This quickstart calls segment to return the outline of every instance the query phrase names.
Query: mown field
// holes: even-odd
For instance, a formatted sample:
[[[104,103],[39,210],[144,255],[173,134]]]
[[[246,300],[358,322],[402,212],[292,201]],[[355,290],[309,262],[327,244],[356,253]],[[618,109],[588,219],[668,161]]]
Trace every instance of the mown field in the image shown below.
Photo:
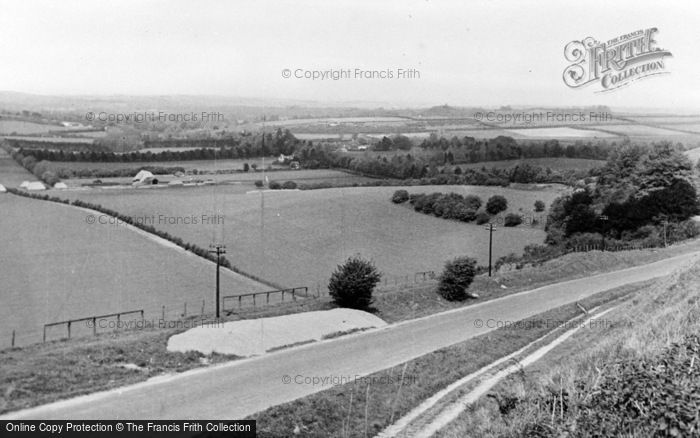
[[[374,260],[378,268],[391,279],[397,276],[412,276],[415,272],[441,269],[445,261],[459,255],[473,255],[482,265],[488,262],[488,234],[482,225],[466,224],[417,213],[407,206],[391,204],[390,198],[396,187],[343,188],[307,191],[277,191],[261,193],[241,194],[222,185],[181,190],[83,191],[65,192],[65,196],[99,204],[131,216],[139,217],[155,215],[188,217],[215,213],[224,215],[223,225],[197,226],[163,223],[154,226],[205,248],[214,238],[223,240],[228,246],[227,258],[236,266],[259,277],[287,286],[325,286],[332,271],[348,257],[357,253]],[[427,193],[437,191],[479,195],[484,201],[493,194],[503,194],[510,202],[509,211],[531,215],[534,201],[541,198],[547,205],[565,189],[549,187],[541,190],[517,190],[505,188],[465,186],[423,186],[407,188],[412,193]],[[512,252],[519,253],[526,244],[542,243],[544,236],[542,226],[546,213],[539,213],[540,225],[535,227],[526,224],[513,228],[498,228],[494,237],[494,259]]]
[[[58,131],[66,129],[62,126],[49,124],[42,124],[16,120],[0,120],[0,134],[13,135],[26,135],[46,133],[50,131]]]
[[[168,317],[175,317],[184,311],[184,303],[188,302],[189,312],[201,312],[202,300],[205,300],[206,311],[211,312],[214,306],[215,266],[189,253],[165,247],[124,227],[113,224],[89,224],[88,213],[73,207],[0,193],[0,276],[2,283],[0,290],[0,347],[10,346],[12,330],[16,330],[18,344],[41,341],[42,324],[68,319],[145,308],[147,318],[160,318],[163,304]],[[223,291],[228,294],[268,290],[266,286],[225,273],[221,278]],[[48,336],[54,338],[65,335],[65,326]],[[73,333],[89,332],[84,326],[73,326]]]
[[[200,171],[235,170],[243,170],[244,163],[251,165],[256,164],[259,168],[263,169],[263,158],[242,159],[202,160],[170,161],[158,161],[148,162],[144,161],[134,162],[64,162],[56,161],[51,163],[53,168],[64,168],[73,170],[90,169],[101,169],[114,170],[147,166],[174,167],[182,167],[188,170],[196,169]],[[264,167],[267,168],[268,166],[279,167],[275,158],[267,156],[264,160]]]
[[[36,177],[18,164],[12,158],[4,149],[0,148],[0,184],[1,184],[7,187],[17,187],[24,181],[37,181]]]
[[[524,164],[528,164],[533,166],[548,167],[554,170],[586,170],[603,166],[606,161],[589,159],[571,158],[526,158],[528,159],[516,160],[488,161],[475,163],[463,164],[458,165],[463,169],[470,168],[475,168],[479,169],[483,167],[489,169],[493,168],[502,169]]]

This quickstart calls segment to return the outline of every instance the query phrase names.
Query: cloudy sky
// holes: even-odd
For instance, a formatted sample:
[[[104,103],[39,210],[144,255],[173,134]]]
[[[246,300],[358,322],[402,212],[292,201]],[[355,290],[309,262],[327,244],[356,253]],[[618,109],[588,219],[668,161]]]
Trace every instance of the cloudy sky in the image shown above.
[[[191,1],[187,0],[91,1],[0,1],[0,90],[47,94],[197,94],[339,102],[343,101],[388,102],[398,105],[570,105],[599,104],[624,107],[700,108],[700,6],[699,2],[605,1],[349,1]],[[590,36],[603,41],[650,26],[658,28],[657,45],[672,52],[673,57],[664,59],[669,74],[652,77],[610,93],[595,93],[596,88],[570,89],[563,84],[562,73],[569,63],[563,58],[566,43]],[[367,79],[315,80],[293,77],[298,74],[333,69],[394,71],[393,79]],[[397,79],[398,69],[416,69],[421,77]],[[282,77],[286,68],[293,74],[291,78]]]

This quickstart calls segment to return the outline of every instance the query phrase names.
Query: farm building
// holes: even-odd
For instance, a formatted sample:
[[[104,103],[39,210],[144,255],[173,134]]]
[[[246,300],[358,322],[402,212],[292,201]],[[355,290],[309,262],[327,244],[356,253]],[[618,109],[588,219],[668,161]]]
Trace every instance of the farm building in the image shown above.
[[[151,172],[144,170],[140,170],[134,177],[132,180],[132,184],[149,184],[153,181],[154,177],[154,176]]]
[[[36,181],[32,182],[30,182],[26,188],[27,190],[32,191],[36,191],[45,190],[46,188],[43,183]]]
[[[7,191],[5,187],[1,184],[0,185],[0,193],[3,193]]]
[[[53,188],[56,189],[67,189],[68,187],[65,183],[61,182],[58,182],[54,184]]]
[[[20,185],[19,187],[25,189],[27,189],[30,183],[29,181],[23,181]]]

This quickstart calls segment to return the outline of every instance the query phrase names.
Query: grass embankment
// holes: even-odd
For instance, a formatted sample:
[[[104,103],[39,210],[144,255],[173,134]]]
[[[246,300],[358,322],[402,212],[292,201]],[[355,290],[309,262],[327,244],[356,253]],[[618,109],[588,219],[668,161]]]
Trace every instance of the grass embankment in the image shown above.
[[[440,433],[440,437],[487,436],[529,436],[552,437],[625,436],[700,436],[700,292],[700,264],[690,269],[666,278],[607,314],[606,320],[626,322],[612,325],[602,333],[583,330],[524,372],[506,379]]]
[[[249,417],[258,421],[258,436],[267,437],[290,436],[297,427],[303,436],[312,437],[340,436],[347,437],[373,436],[441,389],[469,374],[523,347],[557,328],[556,324],[523,323],[529,330],[500,329],[450,347],[442,349],[392,368],[375,373],[292,402],[271,408]],[[586,307],[591,308],[632,293],[642,287],[638,283],[595,295],[581,302]],[[578,306],[572,304],[557,308],[528,319],[539,322],[545,320],[567,321],[582,313]]]
[[[167,342],[171,336],[183,332],[186,328],[163,329],[147,326],[146,328],[117,331],[84,338],[67,339],[0,351],[0,413],[34,406],[93,392],[109,389],[140,382],[161,374],[182,372],[194,368],[237,359],[237,356],[213,354],[206,356],[198,352],[179,353],[167,351]],[[310,299],[304,302],[281,304],[263,309],[252,309],[221,319],[227,321],[276,316],[284,314],[327,309],[330,305],[323,300]],[[187,319],[178,327],[191,327],[210,323],[214,320],[210,314],[205,321],[198,317]]]

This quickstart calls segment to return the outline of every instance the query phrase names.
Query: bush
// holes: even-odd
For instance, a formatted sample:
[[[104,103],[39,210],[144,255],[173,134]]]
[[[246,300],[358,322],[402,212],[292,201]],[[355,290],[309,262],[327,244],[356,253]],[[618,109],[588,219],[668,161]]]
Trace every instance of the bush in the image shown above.
[[[396,190],[393,195],[392,198],[392,202],[393,202],[398,204],[403,203],[409,200],[409,195],[407,191],[405,190]]]
[[[282,189],[292,190],[297,188],[297,183],[293,181],[287,181],[282,184]]]
[[[522,217],[518,214],[514,213],[510,213],[508,214],[507,214],[504,220],[504,226],[509,227],[513,227],[521,224],[522,222]]]
[[[494,215],[506,210],[508,206],[507,200],[503,196],[499,195],[494,195],[488,199],[486,206],[486,211],[491,214]]]
[[[461,221],[465,222],[469,222],[474,220],[477,215],[475,210],[473,210],[464,204],[460,204],[455,208],[454,213],[454,218]]]
[[[470,209],[475,210],[479,210],[479,209],[482,205],[482,199],[475,195],[467,195],[464,199]]]
[[[488,223],[491,220],[490,215],[485,212],[481,212],[477,213],[475,218],[476,222],[476,224],[480,225]]]
[[[271,189],[274,190],[278,190],[282,188],[281,184],[279,182],[275,181],[271,181],[268,186],[270,190]]]
[[[344,264],[338,266],[336,270],[332,275],[328,286],[330,295],[338,306],[360,309],[364,309],[368,308],[372,301],[372,294],[374,289],[380,280],[381,276],[372,262],[365,260],[358,256],[348,258]]]
[[[471,284],[476,273],[476,260],[468,257],[459,257],[447,263],[446,264],[443,272],[440,277],[440,283],[437,290],[438,294],[449,301],[462,301],[468,298],[467,289]]]
[[[261,180],[256,180],[254,184],[255,184],[256,187],[261,188],[263,187],[263,181]]]
[[[250,169],[250,167],[248,163],[244,163],[243,167],[243,171],[246,172],[248,172]]]
[[[540,200],[536,200],[534,204],[534,210],[537,212],[541,212],[545,210],[545,206],[546,207],[544,202]]]

